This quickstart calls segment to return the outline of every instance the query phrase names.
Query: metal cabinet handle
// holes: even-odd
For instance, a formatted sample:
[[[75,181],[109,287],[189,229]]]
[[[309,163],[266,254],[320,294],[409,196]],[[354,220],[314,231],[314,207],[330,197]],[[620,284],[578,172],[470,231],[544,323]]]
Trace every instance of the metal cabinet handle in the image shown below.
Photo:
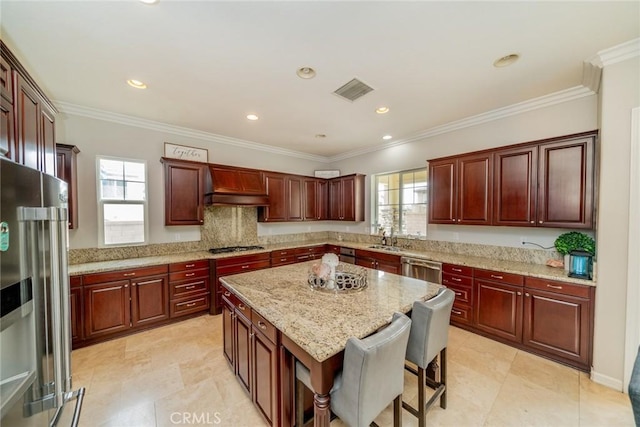
[[[542,224],[543,222],[544,221],[540,220],[539,223]]]
[[[225,293],[224,291],[224,296],[228,296],[227,297],[231,296],[231,293],[227,291]]]
[[[455,268],[451,268],[452,271],[458,272],[462,272],[462,269]]]
[[[523,295],[522,294],[522,292],[518,291],[517,294],[519,296]]]
[[[451,279],[457,282],[461,282],[462,280],[462,279],[454,277],[451,278]]]
[[[264,322],[260,321],[258,321],[258,325],[261,329],[266,330],[267,328],[266,324]]]
[[[244,265],[240,267],[243,269],[247,269],[251,266],[247,265]]]
[[[492,274],[489,276],[495,279],[503,279],[503,276],[499,275],[494,275]]]
[[[555,289],[562,290],[563,288],[562,286],[547,284],[546,285],[547,287]]]
[[[455,292],[456,297],[457,296],[461,296],[463,294],[460,292]]]
[[[534,221],[530,221],[531,224],[534,224],[536,222]]]
[[[126,277],[131,277],[136,275],[136,273],[134,272],[132,273],[124,273],[123,276]]]
[[[195,266],[195,264],[189,264],[185,265],[185,268],[191,268]]]
[[[245,311],[246,307],[241,303],[239,303],[238,306],[239,309]]]
[[[187,302],[186,307],[191,307],[196,305],[198,303],[193,302],[195,303],[188,303]]]
[[[526,298],[527,297],[530,297],[530,294],[529,293],[525,293]]]
[[[191,277],[195,275],[197,273],[187,273],[186,272],[185,277]]]
[[[280,258],[281,263],[282,262],[286,261],[286,258]]]
[[[462,315],[462,312],[452,309],[452,313],[456,314],[457,315]]]
[[[127,285],[124,285],[124,288],[128,288],[129,287],[128,283]]]
[[[194,285],[190,285],[192,286],[186,286],[185,289],[190,290],[188,289],[193,289],[197,286]]]

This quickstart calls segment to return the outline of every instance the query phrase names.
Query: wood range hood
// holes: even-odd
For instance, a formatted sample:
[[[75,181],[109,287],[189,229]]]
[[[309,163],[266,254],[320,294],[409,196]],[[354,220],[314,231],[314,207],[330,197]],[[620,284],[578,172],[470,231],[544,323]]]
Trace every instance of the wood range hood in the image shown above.
[[[213,164],[208,164],[211,179],[210,184],[209,191],[205,193],[205,202],[208,205],[221,206],[269,206],[269,200],[264,183],[263,172],[259,170],[241,168],[229,166]]]

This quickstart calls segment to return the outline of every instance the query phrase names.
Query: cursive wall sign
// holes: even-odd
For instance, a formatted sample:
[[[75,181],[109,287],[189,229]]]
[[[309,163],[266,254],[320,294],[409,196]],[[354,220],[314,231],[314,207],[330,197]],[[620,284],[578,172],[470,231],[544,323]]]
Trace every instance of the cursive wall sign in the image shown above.
[[[177,159],[184,160],[201,162],[208,163],[208,150],[204,149],[174,144],[165,142],[164,145],[164,157]]]

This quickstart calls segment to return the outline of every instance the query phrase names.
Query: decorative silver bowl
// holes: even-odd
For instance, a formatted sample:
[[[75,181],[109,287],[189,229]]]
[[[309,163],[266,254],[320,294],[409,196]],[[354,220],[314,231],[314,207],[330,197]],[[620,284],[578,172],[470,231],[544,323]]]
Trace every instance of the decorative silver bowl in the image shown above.
[[[335,268],[335,275],[332,279],[331,276],[326,278],[318,277],[313,271],[309,271],[308,283],[312,289],[330,293],[335,293],[358,292],[364,290],[367,286],[367,273],[366,269],[355,265],[339,263]]]

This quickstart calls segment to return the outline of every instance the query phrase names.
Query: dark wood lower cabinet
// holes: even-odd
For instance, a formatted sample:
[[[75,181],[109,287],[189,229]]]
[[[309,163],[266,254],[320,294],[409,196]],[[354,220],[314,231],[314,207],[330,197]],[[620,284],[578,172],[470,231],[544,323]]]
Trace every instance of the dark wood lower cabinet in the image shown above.
[[[84,286],[85,318],[85,338],[89,339],[125,331],[130,328],[130,280],[121,280],[120,281],[110,282]]]
[[[83,324],[83,313],[82,309],[83,305],[83,297],[82,280],[81,276],[72,276],[70,279],[70,297],[69,301],[70,315],[70,327],[71,331],[72,345],[75,345],[83,339],[84,335]]]
[[[151,277],[136,281],[132,281],[131,286],[131,327],[138,327],[146,324],[168,319],[169,317],[169,301],[168,284],[167,275]]]
[[[223,353],[240,384],[251,398],[255,406],[270,425],[280,425],[279,393],[280,387],[279,365],[280,367],[279,334],[276,328],[257,313],[243,303],[231,292],[222,285],[223,315]]]
[[[514,286],[481,280],[475,280],[477,308],[476,313],[476,327],[479,329],[499,337],[517,342],[521,342],[522,338],[523,302],[522,287]]]

